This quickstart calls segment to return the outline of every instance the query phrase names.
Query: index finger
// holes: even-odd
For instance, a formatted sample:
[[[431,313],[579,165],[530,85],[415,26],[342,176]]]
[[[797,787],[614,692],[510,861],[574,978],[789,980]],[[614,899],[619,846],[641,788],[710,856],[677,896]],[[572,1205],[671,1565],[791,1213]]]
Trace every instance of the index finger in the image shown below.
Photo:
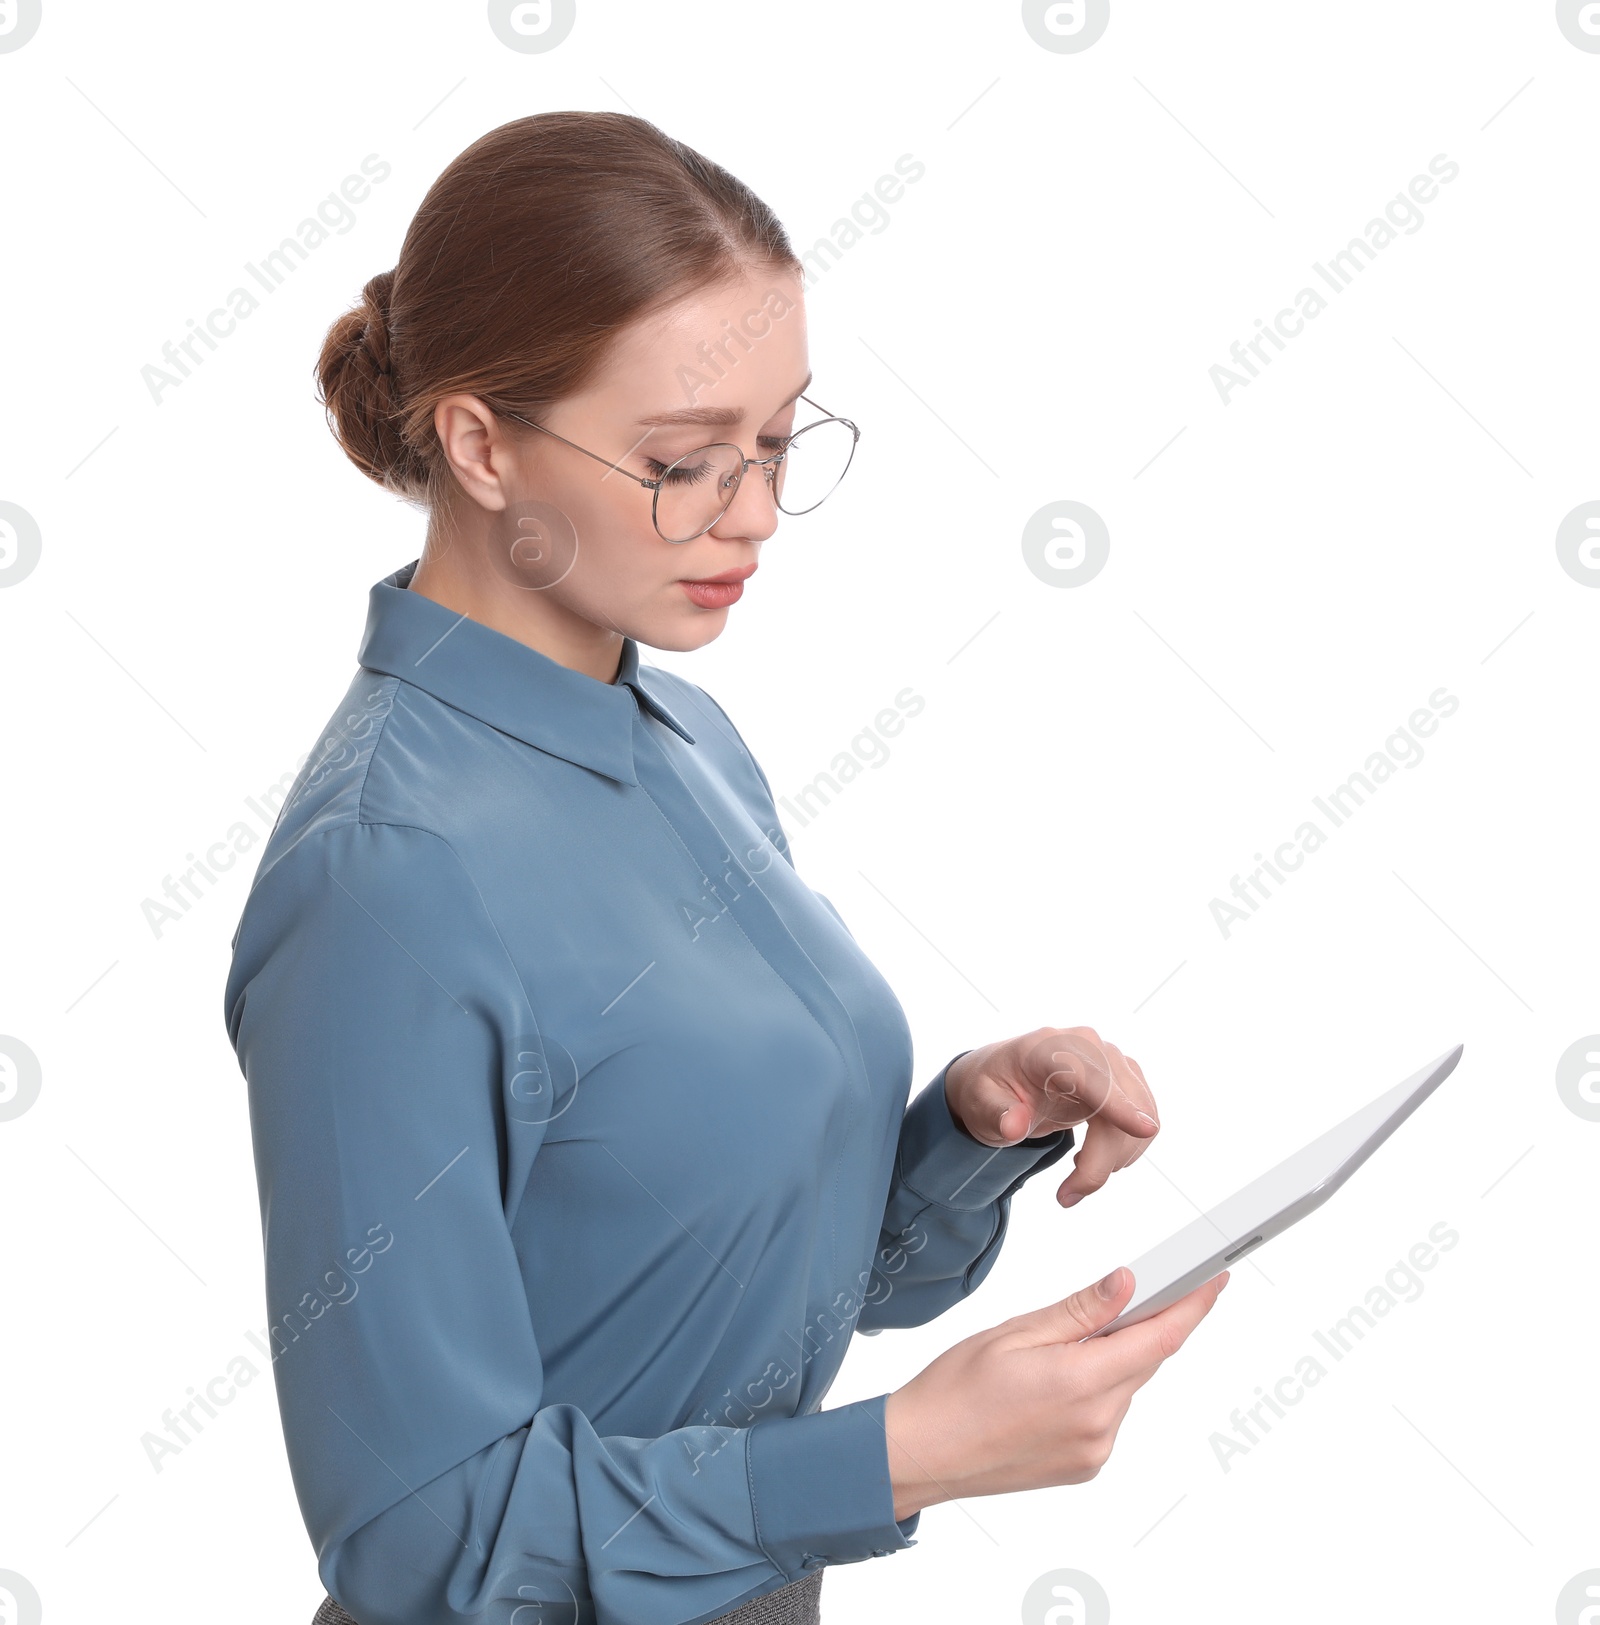
[[[1147,1139],[1159,1131],[1157,1121],[1129,1096],[1115,1077],[1108,1057],[1104,1065],[1082,1056],[1076,1048],[1058,1047],[1050,1052],[1051,1062],[1068,1061],[1069,1065],[1059,1065],[1046,1077],[1045,1092],[1047,1098],[1063,1102],[1074,1102],[1088,1108],[1083,1120],[1099,1117],[1123,1132],[1140,1139]]]
[[[1115,1045],[1108,1042],[1104,1047],[1113,1064],[1113,1076],[1126,1097],[1153,1122],[1158,1122],[1153,1095],[1138,1063],[1126,1055]]]

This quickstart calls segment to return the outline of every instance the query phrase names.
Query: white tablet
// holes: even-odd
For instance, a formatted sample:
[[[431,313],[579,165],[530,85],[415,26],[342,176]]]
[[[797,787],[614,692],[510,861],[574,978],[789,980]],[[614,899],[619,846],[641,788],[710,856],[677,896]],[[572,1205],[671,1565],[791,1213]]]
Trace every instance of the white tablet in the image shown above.
[[[1134,1296],[1122,1313],[1092,1336],[1101,1336],[1150,1317],[1231,1266],[1326,1201],[1454,1069],[1464,1048],[1461,1044],[1382,1095],[1129,1264],[1135,1279]]]

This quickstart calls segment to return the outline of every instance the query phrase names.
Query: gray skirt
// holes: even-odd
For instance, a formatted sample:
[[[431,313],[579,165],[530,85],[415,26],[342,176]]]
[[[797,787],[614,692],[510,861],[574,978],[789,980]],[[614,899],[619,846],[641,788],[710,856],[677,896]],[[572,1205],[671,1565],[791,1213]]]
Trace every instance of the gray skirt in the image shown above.
[[[799,1580],[744,1604],[713,1621],[710,1625],[820,1625],[819,1598],[824,1569],[819,1569]],[[356,1625],[355,1621],[328,1595],[314,1616],[313,1625]]]

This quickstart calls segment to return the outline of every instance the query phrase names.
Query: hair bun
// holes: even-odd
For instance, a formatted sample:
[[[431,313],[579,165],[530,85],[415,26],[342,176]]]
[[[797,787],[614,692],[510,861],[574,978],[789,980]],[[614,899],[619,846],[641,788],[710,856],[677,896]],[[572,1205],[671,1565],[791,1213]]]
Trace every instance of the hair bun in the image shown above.
[[[360,341],[369,356],[374,372],[386,378],[390,377],[388,327],[389,304],[395,273],[391,269],[373,277],[364,287],[362,313],[365,319]]]
[[[400,495],[416,498],[425,490],[425,466],[405,437],[400,382],[396,375],[389,326],[390,301],[396,273],[392,268],[373,277],[365,284],[361,305],[342,314],[327,331],[316,367],[319,391],[333,433],[348,457],[372,479]]]

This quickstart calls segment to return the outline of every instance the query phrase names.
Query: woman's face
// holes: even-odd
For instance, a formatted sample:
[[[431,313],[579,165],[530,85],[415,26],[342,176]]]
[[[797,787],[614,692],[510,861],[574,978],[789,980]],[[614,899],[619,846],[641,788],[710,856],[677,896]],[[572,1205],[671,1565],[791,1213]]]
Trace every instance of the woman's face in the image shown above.
[[[495,419],[471,396],[454,396],[441,403],[435,421],[470,498],[456,526],[482,566],[477,590],[491,593],[499,613],[517,616],[567,648],[608,646],[619,632],[657,649],[690,650],[719,635],[738,595],[685,586],[731,572],[749,577],[779,518],[763,469],[747,468],[730,505],[705,533],[676,544],[663,538],[652,521],[652,492],[623,473],[656,480],[679,458],[711,443],[730,443],[751,459],[772,457],[785,437],[817,415],[796,398],[809,385],[804,304],[797,272],[771,268],[692,295],[619,333],[601,373],[583,390],[559,402],[542,420],[553,435]],[[662,510],[713,512],[715,475],[701,459],[690,460],[701,476],[680,478],[662,493]]]

